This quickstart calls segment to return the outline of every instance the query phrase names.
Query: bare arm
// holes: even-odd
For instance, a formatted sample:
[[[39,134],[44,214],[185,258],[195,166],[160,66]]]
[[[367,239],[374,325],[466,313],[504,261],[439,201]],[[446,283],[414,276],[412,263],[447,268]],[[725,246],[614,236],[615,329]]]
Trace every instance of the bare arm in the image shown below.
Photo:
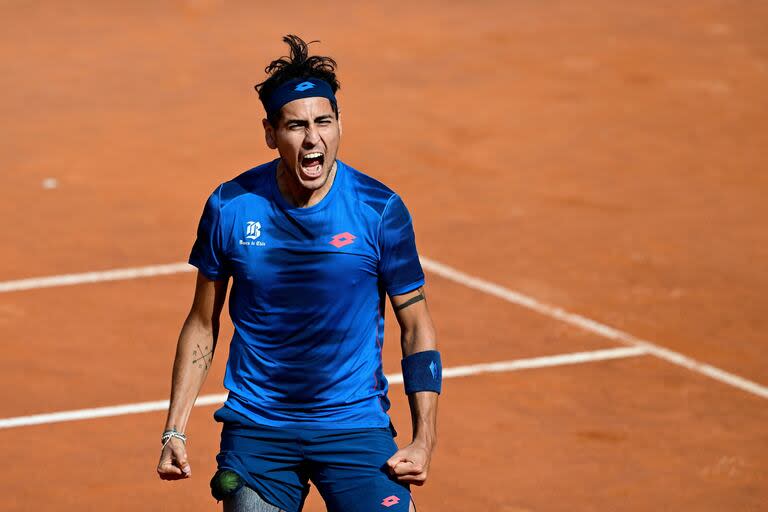
[[[165,430],[185,431],[191,410],[211,366],[219,331],[220,314],[225,300],[229,280],[213,281],[206,278],[202,273],[198,272],[193,304],[180,332],[173,368],[170,404]],[[189,477],[192,473],[187,460],[184,444],[179,439],[171,439],[162,452],[157,470],[161,478],[170,480]]]
[[[412,419],[413,437],[411,444],[398,451],[388,462],[392,473],[401,481],[422,485],[426,480],[432,452],[437,440],[436,425],[438,394],[430,391],[422,391],[408,395]],[[401,330],[401,345],[403,357],[427,350],[437,350],[435,329],[427,306],[426,297],[422,287],[418,290],[390,298]]]

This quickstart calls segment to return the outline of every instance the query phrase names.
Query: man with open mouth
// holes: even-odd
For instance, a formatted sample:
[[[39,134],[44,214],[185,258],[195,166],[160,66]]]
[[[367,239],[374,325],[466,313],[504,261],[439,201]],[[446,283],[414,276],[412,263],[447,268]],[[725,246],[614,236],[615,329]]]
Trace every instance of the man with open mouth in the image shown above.
[[[255,86],[267,114],[263,122],[266,145],[280,156],[219,185],[207,199],[189,261],[199,269],[192,307],[179,336],[173,371],[171,398],[157,471],[163,480],[190,478],[185,431],[191,409],[211,365],[218,335],[219,319],[231,277],[230,314],[234,327],[224,383],[230,394],[213,418],[223,424],[217,471],[211,480],[211,492],[227,511],[301,511],[312,481],[331,512],[416,511],[408,486],[424,484],[436,438],[437,397],[441,390],[442,367],[424,291],[424,274],[419,263],[411,217],[401,198],[388,187],[337,159],[342,129],[337,99],[336,63],[331,57],[309,56],[308,44],[294,34],[284,37],[291,54],[273,61],[265,68],[267,79]],[[388,294],[401,330],[403,382],[412,412],[413,440],[399,449],[394,440],[396,433],[389,418],[388,383],[382,368],[385,298]]]

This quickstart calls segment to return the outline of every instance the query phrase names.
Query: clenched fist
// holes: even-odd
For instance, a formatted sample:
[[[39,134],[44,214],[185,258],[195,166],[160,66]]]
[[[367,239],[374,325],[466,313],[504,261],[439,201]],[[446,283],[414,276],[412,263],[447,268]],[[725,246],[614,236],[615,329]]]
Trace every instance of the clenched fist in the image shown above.
[[[187,478],[191,477],[191,468],[188,461],[185,445],[180,439],[175,438],[171,438],[162,450],[157,470],[159,477],[164,480],[175,480]]]

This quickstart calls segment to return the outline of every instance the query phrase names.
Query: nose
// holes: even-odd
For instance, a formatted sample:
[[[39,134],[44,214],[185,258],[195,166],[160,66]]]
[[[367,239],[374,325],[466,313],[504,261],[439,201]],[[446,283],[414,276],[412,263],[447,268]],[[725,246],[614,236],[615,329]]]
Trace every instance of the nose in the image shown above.
[[[310,123],[305,132],[305,137],[303,143],[304,147],[308,149],[314,148],[320,140],[320,136],[317,127],[314,123]]]

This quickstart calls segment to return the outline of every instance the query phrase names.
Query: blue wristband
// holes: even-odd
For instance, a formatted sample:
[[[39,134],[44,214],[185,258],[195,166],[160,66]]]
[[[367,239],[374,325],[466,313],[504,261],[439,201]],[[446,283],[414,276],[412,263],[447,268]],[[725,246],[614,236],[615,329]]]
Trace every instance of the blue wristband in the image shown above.
[[[401,364],[403,372],[403,380],[406,394],[410,394],[421,391],[432,391],[440,394],[441,390],[442,374],[442,368],[440,352],[436,350],[429,350],[412,354],[402,359]]]

